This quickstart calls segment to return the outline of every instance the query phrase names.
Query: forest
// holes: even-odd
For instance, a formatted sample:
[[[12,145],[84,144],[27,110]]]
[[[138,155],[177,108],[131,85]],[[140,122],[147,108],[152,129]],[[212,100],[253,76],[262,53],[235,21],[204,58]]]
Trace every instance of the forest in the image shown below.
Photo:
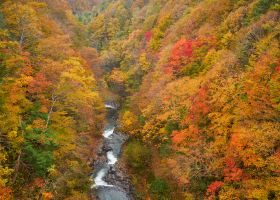
[[[102,132],[106,118],[105,102],[116,102],[119,110],[117,130],[130,136],[123,147],[120,162],[126,169],[133,187],[135,200],[280,200],[280,4],[280,0],[0,0],[0,200],[53,200],[82,200],[95,199],[96,193],[90,189],[93,182],[90,177],[97,148],[102,140]]]

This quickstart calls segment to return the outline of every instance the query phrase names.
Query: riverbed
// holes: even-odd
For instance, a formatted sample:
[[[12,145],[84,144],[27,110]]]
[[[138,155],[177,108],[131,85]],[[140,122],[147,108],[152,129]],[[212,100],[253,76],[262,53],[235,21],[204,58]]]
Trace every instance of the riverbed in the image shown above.
[[[105,104],[107,110],[107,114],[105,127],[103,133],[103,141],[100,147],[98,148],[97,157],[94,163],[94,171],[92,177],[94,182],[91,188],[96,191],[96,198],[99,200],[133,200],[133,189],[130,183],[130,178],[127,176],[126,169],[120,166],[118,162],[121,155],[122,150],[122,146],[128,137],[124,134],[116,131],[117,123],[118,111],[117,106],[112,103]]]

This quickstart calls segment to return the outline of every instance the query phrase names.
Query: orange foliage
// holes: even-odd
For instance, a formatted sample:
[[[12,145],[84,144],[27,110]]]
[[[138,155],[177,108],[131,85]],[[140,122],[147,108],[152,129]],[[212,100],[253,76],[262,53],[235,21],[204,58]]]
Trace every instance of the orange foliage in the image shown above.
[[[32,124],[32,127],[36,128],[41,129],[45,128],[46,124],[46,122],[44,120],[40,119],[35,119]]]
[[[189,139],[194,139],[198,138],[199,131],[198,127],[194,126],[196,125],[191,125],[187,128],[189,129],[186,129],[178,131],[173,131],[172,134],[172,139],[173,143],[178,144],[182,143],[184,140],[188,138]]]
[[[29,86],[29,92],[33,94],[43,94],[41,93],[46,92],[51,84],[51,82],[46,79],[45,75],[41,72],[37,73],[31,82]]]
[[[12,190],[8,187],[4,187],[0,186],[0,200],[11,200],[12,198]]]
[[[45,192],[41,195],[43,195],[43,200],[48,200],[53,199],[53,194],[50,192]]]
[[[173,131],[172,135],[172,139],[173,143],[178,144],[179,144],[184,140],[185,140],[188,135],[188,132],[186,130],[183,130],[179,131]]]
[[[34,186],[38,188],[40,188],[44,187],[45,183],[45,180],[41,178],[37,178],[32,182],[32,186]]]
[[[236,181],[240,181],[243,175],[243,173],[242,169],[241,169],[237,167],[235,162],[233,158],[230,158],[226,159],[226,165],[227,167],[225,168],[223,174],[224,172],[225,181],[227,182]]]
[[[210,199],[214,199],[215,197],[216,192],[224,185],[224,183],[220,181],[215,181],[213,182],[209,185],[207,189],[207,193],[210,195]]]
[[[199,135],[199,126],[200,122],[204,120],[205,116],[209,113],[210,109],[206,103],[207,99],[207,91],[205,88],[201,88],[198,92],[197,94],[192,97],[191,96],[192,104],[189,110],[188,114],[183,122],[184,125],[188,125],[187,129],[177,131],[173,131],[172,135],[172,140],[175,144],[179,144],[183,142],[187,138],[193,141],[198,141]],[[191,145],[196,145],[196,143],[192,141]]]

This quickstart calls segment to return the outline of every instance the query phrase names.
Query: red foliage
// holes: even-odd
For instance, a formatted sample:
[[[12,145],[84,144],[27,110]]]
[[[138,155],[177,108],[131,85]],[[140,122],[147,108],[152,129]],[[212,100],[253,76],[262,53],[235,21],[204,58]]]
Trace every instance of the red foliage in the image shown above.
[[[37,73],[32,81],[29,86],[29,88],[28,88],[30,93],[35,93],[40,94],[46,91],[49,91],[47,90],[51,83],[46,78],[44,74],[40,72],[41,73]]]
[[[198,123],[202,117],[208,114],[210,110],[210,109],[206,102],[207,102],[207,90],[204,86],[204,88],[201,88],[195,96],[191,98],[192,100],[192,105],[190,108],[189,113],[185,120],[186,123]]]
[[[275,68],[276,73],[277,72],[280,72],[280,66],[279,66]]]
[[[218,190],[220,188],[224,185],[224,183],[220,181],[216,181],[212,183],[208,186],[207,193],[208,193],[212,195],[216,195],[215,194]]]
[[[209,49],[215,47],[216,41],[215,37],[210,36],[209,37],[205,37],[193,40],[187,40],[183,38],[178,41],[177,41],[172,50],[169,60],[168,64],[165,70],[165,73],[170,74],[179,74],[185,66],[191,63],[196,59],[198,59],[203,55],[197,54],[196,50],[200,50],[198,49],[203,48]]]
[[[21,52],[21,57],[23,62],[24,61],[27,65],[31,65],[30,62],[30,53],[28,52]]]
[[[243,175],[243,173],[242,169],[241,169],[237,167],[235,162],[233,158],[227,158],[225,162],[226,162],[226,166],[227,166],[224,170],[224,176],[225,181],[229,182],[234,181],[240,181]]]
[[[189,112],[184,121],[185,125],[188,125],[188,128],[183,130],[177,131],[173,131],[172,135],[172,139],[173,143],[178,144],[182,143],[186,138],[192,139],[192,143],[189,145],[195,146],[198,144],[194,141],[199,141],[198,138],[200,137],[199,132],[199,127],[200,123],[204,120],[204,118],[210,111],[209,107],[206,102],[207,102],[207,89],[204,87],[202,87],[195,96],[191,97],[192,102],[192,106],[190,107]]]
[[[149,42],[152,38],[152,31],[149,31],[145,33],[145,38],[146,42]]]
[[[28,52],[21,52],[21,55],[24,56],[29,57],[30,55],[30,53]]]
[[[280,75],[280,66],[276,67],[274,71],[275,71],[275,72],[272,77],[273,80],[276,80],[278,75],[279,73]]]
[[[181,71],[182,67],[183,67],[192,61],[193,53],[193,47],[195,42],[191,40],[187,40],[183,38],[182,38],[175,44],[171,53],[170,60],[169,58],[168,66],[166,69],[166,73],[170,73],[177,74]]]
[[[45,185],[45,180],[41,178],[35,178],[31,183],[27,185],[28,189],[33,191],[34,190],[38,189],[39,188],[43,188]]]

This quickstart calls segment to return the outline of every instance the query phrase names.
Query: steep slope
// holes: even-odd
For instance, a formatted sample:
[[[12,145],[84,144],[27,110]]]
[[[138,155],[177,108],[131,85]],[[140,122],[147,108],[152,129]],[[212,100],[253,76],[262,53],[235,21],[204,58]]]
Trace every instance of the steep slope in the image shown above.
[[[0,4],[0,199],[89,199],[88,192],[91,184],[89,177],[93,151],[96,147],[96,140],[102,128],[105,109],[101,99],[119,101],[121,107],[118,130],[131,135],[125,147],[122,162],[128,167],[136,192],[136,199],[261,199],[280,199],[280,49],[279,0],[80,0],[2,0]]]
[[[5,0],[0,3],[0,119],[0,200],[17,199],[88,199],[88,192],[90,185],[89,175],[92,171],[89,166],[94,146],[93,136],[98,134],[102,126],[104,107],[98,92],[92,71],[88,63],[79,53],[86,41],[82,33],[82,26],[72,14],[70,7],[66,1],[34,1],[30,0],[18,1]]]
[[[105,77],[108,87],[121,95],[123,99],[123,113],[121,117],[121,130],[142,141],[152,152],[151,164],[141,159],[141,148],[137,149],[138,142],[128,145],[127,158],[135,178],[136,187],[139,187],[139,198],[166,199],[181,199],[183,195],[188,199],[276,199],[280,197],[279,178],[280,163],[279,150],[280,127],[279,118],[279,97],[280,93],[279,70],[279,8],[280,2],[276,0],[179,0],[160,0],[140,1],[121,0],[110,3],[106,9],[93,19],[89,26],[91,43],[99,52],[102,66],[109,71]]]

